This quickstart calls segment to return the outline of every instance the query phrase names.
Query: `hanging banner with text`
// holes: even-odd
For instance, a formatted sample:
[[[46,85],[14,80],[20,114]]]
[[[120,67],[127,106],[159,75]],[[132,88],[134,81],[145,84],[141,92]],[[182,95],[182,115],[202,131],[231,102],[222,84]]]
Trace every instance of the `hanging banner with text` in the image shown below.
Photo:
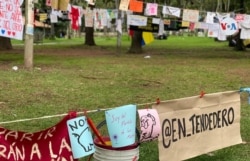
[[[141,31],[152,32],[158,32],[159,30],[159,24],[154,23],[154,18],[148,17],[146,22],[145,25],[137,26],[139,25],[130,25],[129,28],[131,30]],[[143,17],[142,15],[141,17]]]
[[[0,160],[3,161],[78,161],[73,158],[72,153],[67,126],[67,120],[70,119],[70,116],[66,116],[64,119],[54,126],[45,130],[38,132],[33,133],[29,133],[17,131],[13,131],[0,127]]]
[[[23,1],[24,0],[0,0],[0,36],[5,37],[12,38],[20,40],[24,39],[23,38],[23,27],[24,25],[22,16],[22,12],[20,6],[22,5]]]
[[[239,91],[230,91],[204,95],[203,97],[197,96],[166,101],[152,107],[158,111],[162,128],[162,132],[158,138],[159,144],[159,161],[172,160],[178,161],[181,160],[185,160],[200,155],[230,146],[242,143],[240,132],[240,95]]]

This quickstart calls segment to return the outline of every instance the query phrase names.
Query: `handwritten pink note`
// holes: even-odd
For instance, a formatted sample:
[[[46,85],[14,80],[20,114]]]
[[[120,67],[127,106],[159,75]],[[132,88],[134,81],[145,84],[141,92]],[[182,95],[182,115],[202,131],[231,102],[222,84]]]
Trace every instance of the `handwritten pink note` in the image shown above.
[[[160,121],[158,113],[155,109],[141,109],[143,110],[138,110],[140,121],[141,134],[140,138],[140,142],[150,141],[155,139],[159,136],[161,129]]]

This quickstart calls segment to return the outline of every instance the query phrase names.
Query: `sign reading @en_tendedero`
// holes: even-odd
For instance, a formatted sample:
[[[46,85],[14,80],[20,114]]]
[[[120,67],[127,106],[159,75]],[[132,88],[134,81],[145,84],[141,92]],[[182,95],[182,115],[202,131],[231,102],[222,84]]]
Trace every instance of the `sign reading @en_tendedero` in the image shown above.
[[[81,116],[67,121],[68,130],[70,138],[71,145],[72,147],[73,157],[76,158],[80,158],[91,154],[95,152],[95,150],[92,135],[88,124],[85,116]]]
[[[23,1],[24,0],[0,0],[0,36],[5,37],[12,38],[20,40],[24,39],[23,38],[23,27],[24,25],[22,17],[22,12],[20,6],[22,5]]]
[[[239,91],[229,91],[225,92],[206,94],[201,98],[197,96],[171,100],[152,106],[158,111],[161,123],[161,133],[158,138],[159,156],[159,161],[167,161],[165,160],[176,161],[185,160],[191,158],[213,151],[234,145],[242,143],[240,131],[240,95]]]
[[[228,35],[232,35],[236,33],[237,31],[238,33],[238,26],[237,21],[232,18],[228,17],[223,19],[220,21],[220,30],[221,30],[223,34]]]
[[[10,130],[0,127],[0,161],[78,161],[73,158],[70,143],[67,127],[66,121],[71,118],[69,115],[63,118],[60,122],[53,126],[47,129],[38,132],[32,133],[18,131],[14,131]]]

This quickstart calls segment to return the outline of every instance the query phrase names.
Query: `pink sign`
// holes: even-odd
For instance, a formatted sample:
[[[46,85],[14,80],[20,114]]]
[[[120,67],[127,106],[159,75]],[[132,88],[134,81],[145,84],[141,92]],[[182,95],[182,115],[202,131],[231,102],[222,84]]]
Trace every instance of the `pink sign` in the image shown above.
[[[140,138],[140,142],[150,141],[155,139],[158,138],[159,135],[161,131],[161,126],[159,117],[158,112],[154,109],[141,109],[143,110],[138,110],[140,121],[141,134]]]
[[[0,36],[12,38],[20,40],[24,39],[23,38],[23,23],[22,14],[20,6],[22,5],[23,1],[24,0],[0,0]]]

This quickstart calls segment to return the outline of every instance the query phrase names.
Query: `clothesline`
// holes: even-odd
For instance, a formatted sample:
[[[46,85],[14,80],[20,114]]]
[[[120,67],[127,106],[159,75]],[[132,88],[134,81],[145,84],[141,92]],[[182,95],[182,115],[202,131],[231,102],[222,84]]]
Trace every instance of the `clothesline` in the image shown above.
[[[9,121],[6,121],[0,122],[0,126],[2,124],[8,124],[15,123],[24,122],[36,120],[49,119],[49,118],[62,117],[67,115],[70,113],[64,113],[62,114],[50,115],[39,117],[31,118],[21,119]],[[92,110],[77,112],[78,115],[88,113],[92,113],[96,112],[109,110],[114,108],[114,107],[112,108],[107,108]],[[152,105],[156,103],[159,103],[159,99],[158,98],[156,102],[145,103],[141,104],[136,104],[136,106],[141,106]]]

